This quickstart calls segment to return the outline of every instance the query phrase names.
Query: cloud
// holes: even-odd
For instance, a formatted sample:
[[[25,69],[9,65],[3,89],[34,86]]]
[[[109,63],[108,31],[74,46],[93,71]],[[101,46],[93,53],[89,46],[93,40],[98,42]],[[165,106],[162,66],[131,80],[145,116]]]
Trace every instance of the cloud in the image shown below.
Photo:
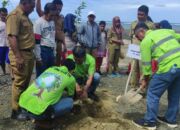
[[[149,1],[145,0],[83,0],[87,3],[87,7],[84,11],[83,9],[82,15],[85,20],[87,19],[87,13],[89,10],[93,10],[98,14],[100,18],[109,19],[107,20],[111,19],[112,16],[117,15],[121,15],[126,21],[126,19],[130,21],[136,17],[137,8],[141,5],[144,4],[150,7],[150,13],[152,17],[159,18],[160,20],[161,16],[163,19],[164,17],[172,21],[179,21],[180,17],[180,16],[175,17],[171,14],[175,13],[179,13],[180,4],[180,0],[153,0]],[[64,4],[63,11],[61,12],[65,15],[68,13],[74,13],[74,11],[79,5],[82,0],[63,0]],[[8,9],[10,11],[15,8],[18,4],[20,0],[10,0],[11,3],[9,4]],[[43,4],[42,5],[43,8],[44,4],[53,0],[41,0]],[[30,16],[37,18],[36,12],[35,12]]]
[[[121,4],[105,4],[107,5],[103,4],[105,5],[100,5],[101,9],[104,10],[102,9],[111,10],[123,10],[136,9],[141,5],[143,4],[125,4],[119,3]],[[164,4],[147,4],[148,7],[152,9],[155,8],[164,8],[171,9],[180,8],[180,3],[166,3]]]
[[[167,3],[165,7],[170,8],[180,8],[180,3],[168,3],[168,5]]]

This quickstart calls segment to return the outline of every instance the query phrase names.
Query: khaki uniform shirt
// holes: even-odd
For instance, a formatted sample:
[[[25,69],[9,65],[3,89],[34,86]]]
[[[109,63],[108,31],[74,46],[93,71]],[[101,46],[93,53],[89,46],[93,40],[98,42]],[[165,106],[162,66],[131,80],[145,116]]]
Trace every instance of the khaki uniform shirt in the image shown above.
[[[132,22],[130,32],[131,42],[134,44],[139,44],[140,41],[136,38],[134,34],[134,30],[136,26],[138,23],[137,19],[136,21]],[[150,28],[148,29],[154,30],[155,28],[155,27],[154,23],[150,22],[151,21],[146,21],[145,24]]]
[[[62,41],[60,42],[64,41],[65,37],[64,30],[64,21],[62,17],[61,16],[57,16],[55,19],[55,23],[56,33],[56,40],[58,41]]]
[[[17,41],[18,47],[20,50],[31,49],[33,49],[35,44],[35,42],[33,30],[33,25],[29,18],[26,16],[20,6],[18,6],[15,10],[10,13],[7,18],[7,22],[6,26],[7,30],[7,35],[13,35],[17,37]]]
[[[121,47],[120,43],[119,45],[115,43],[112,42],[112,40],[120,40],[122,39],[122,36],[121,39],[119,38],[118,37],[116,33],[114,32],[112,28],[110,29],[109,30],[107,35],[108,43],[108,47],[113,47],[115,49],[120,49]]]

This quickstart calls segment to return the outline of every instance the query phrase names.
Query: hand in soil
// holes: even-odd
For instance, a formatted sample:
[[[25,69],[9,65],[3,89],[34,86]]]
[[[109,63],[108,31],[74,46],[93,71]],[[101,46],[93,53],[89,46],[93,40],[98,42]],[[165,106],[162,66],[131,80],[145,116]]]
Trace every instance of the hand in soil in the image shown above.
[[[80,97],[82,99],[86,99],[88,96],[87,91],[85,89]]]

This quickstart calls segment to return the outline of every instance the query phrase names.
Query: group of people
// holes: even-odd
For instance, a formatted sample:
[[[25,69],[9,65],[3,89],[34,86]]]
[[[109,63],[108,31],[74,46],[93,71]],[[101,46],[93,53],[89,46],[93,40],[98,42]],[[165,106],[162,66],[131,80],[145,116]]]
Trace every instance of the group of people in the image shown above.
[[[13,77],[12,92],[12,112],[11,119],[26,120],[32,118],[37,122],[43,120],[51,120],[64,114],[71,111],[73,107],[73,100],[90,98],[95,101],[99,101],[99,97],[95,93],[97,87],[100,82],[101,68],[103,58],[107,55],[107,68],[108,76],[113,77],[120,77],[118,64],[120,57],[124,58],[120,47],[124,45],[123,38],[124,29],[118,16],[114,17],[112,21],[112,27],[106,31],[106,21],[100,21],[98,25],[95,21],[96,15],[92,10],[88,14],[88,21],[78,28],[74,24],[76,16],[70,13],[64,17],[60,14],[64,3],[60,0],[55,0],[45,5],[44,10],[41,9],[41,0],[21,0],[16,9],[12,11],[9,15],[7,9],[3,8],[0,9],[0,39],[2,47],[0,45],[0,62],[5,75],[5,58],[9,62]],[[149,10],[147,6],[143,5],[138,8],[137,20],[132,23],[130,31],[131,43],[140,45],[142,61],[134,60],[135,65],[132,69],[133,73],[131,83],[132,86],[138,87],[140,82],[142,87],[148,88],[147,95],[147,111],[145,117],[140,120],[134,120],[133,122],[136,126],[156,130],[156,121],[158,120],[169,125],[171,127],[177,127],[176,117],[179,109],[180,73],[180,34],[175,33],[168,21],[163,21],[155,25],[152,20],[148,15]],[[164,117],[158,117],[158,107],[160,98],[165,91],[168,90],[168,110]],[[33,12],[35,5],[39,17],[33,24],[29,18],[29,14]],[[34,62],[36,67],[36,79],[29,85],[34,65]],[[66,52],[69,56],[62,56]]]
[[[95,101],[99,100],[98,96],[95,93],[97,87],[100,81],[100,75],[96,71],[96,65],[94,57],[87,53],[84,47],[77,45],[73,45],[70,55],[65,59],[61,60],[62,46],[66,51],[65,36],[66,34],[70,38],[73,32],[68,30],[69,25],[64,26],[64,18],[60,14],[63,4],[61,0],[55,0],[51,3],[47,3],[44,8],[44,10],[41,10],[41,0],[20,0],[20,2],[16,9],[14,10],[8,15],[7,11],[4,7],[0,10],[2,33],[1,42],[8,44],[9,47],[2,48],[2,50],[7,49],[5,55],[8,55],[13,76],[12,93],[12,109],[11,118],[19,120],[35,119],[37,123],[43,120],[51,120],[64,114],[71,111],[73,104],[73,100],[78,99],[83,100],[88,97]],[[33,24],[28,16],[34,9],[36,5],[39,16],[38,20]],[[29,86],[34,65],[36,62],[36,79]],[[68,15],[67,17],[68,21],[70,19]]]

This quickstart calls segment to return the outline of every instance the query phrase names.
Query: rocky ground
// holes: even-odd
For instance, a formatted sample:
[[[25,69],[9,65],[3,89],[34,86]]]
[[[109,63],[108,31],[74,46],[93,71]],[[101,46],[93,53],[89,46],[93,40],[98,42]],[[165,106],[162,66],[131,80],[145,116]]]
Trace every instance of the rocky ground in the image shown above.
[[[100,102],[94,102],[90,101],[84,102],[75,102],[79,109],[78,113],[74,114],[69,114],[64,116],[57,120],[58,126],[55,130],[141,130],[133,125],[132,122],[133,119],[142,118],[146,109],[146,101],[147,100],[143,99],[136,104],[132,105],[117,103],[115,100],[117,95],[123,94],[127,78],[127,74],[119,78],[109,78],[105,76],[102,77],[100,85],[97,91],[97,95],[101,98]],[[0,76],[0,130],[33,130],[34,124],[30,121],[22,122],[10,119],[11,109],[10,103],[11,101],[11,79],[9,75]],[[159,112],[162,114],[165,112],[167,106],[166,93],[162,98],[160,104]],[[121,68],[127,69],[126,68],[129,60],[128,59],[124,60],[121,60],[120,64]],[[170,130],[167,126],[162,124],[158,124],[158,130]],[[180,117],[178,114],[178,122],[180,122]],[[174,130],[179,130],[179,127]]]

